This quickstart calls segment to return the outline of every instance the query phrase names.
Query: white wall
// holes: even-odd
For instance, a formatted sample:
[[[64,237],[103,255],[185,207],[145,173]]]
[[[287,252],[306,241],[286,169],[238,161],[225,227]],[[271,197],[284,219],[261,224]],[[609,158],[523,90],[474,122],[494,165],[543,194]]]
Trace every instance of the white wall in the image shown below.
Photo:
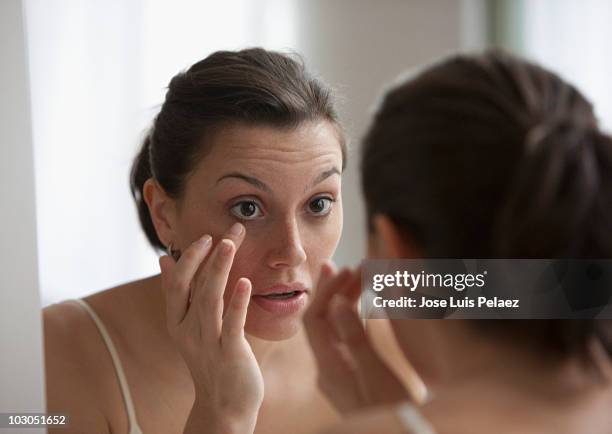
[[[38,285],[34,179],[29,96],[26,59],[26,48],[22,5],[20,0],[1,0],[0,5],[0,57],[2,64],[0,69],[0,200],[2,207],[0,215],[0,238],[2,242],[0,252],[0,412],[44,412],[44,388],[42,354],[42,331],[40,310],[41,306]],[[0,432],[14,433],[18,430],[0,428]],[[45,432],[42,430],[24,430],[19,433]]]
[[[520,21],[520,33],[521,47],[515,47],[522,54],[554,71],[573,84],[594,104],[595,112],[599,119],[601,127],[612,134],[612,57],[610,47],[612,39],[612,3],[608,0],[522,0],[514,5],[518,10],[517,17]]]
[[[475,1],[464,2],[453,0],[380,0],[376,1],[360,0],[310,0],[299,3],[299,19],[298,47],[307,59],[308,65],[319,73],[325,80],[333,85],[345,99],[341,104],[341,116],[347,128],[352,148],[347,169],[343,177],[344,225],[343,235],[334,260],[339,264],[355,265],[365,254],[365,230],[364,205],[361,196],[358,167],[359,153],[359,142],[367,127],[375,102],[386,84],[407,69],[461,49],[466,40],[463,30],[463,8],[467,5],[476,11]],[[471,28],[467,40],[471,46],[478,46],[478,28]],[[474,14],[469,13],[470,24],[475,24]]]
[[[147,0],[26,0],[33,109],[33,121],[42,302],[44,306],[69,298],[81,297],[121,283],[159,273],[157,255],[149,245],[141,228],[129,189],[129,171],[143,135],[163,101],[167,84],[176,73],[214,51],[261,44],[271,48],[286,48],[294,45],[294,2],[282,0],[228,0],[224,1],[186,0],[167,1]]]

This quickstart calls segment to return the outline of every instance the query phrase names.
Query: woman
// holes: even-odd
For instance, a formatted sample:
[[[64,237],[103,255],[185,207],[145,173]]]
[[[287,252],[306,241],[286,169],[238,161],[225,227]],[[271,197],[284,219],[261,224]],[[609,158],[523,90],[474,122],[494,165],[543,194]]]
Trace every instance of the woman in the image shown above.
[[[234,52],[216,52],[171,79],[164,103],[132,167],[131,186],[145,234],[154,248],[172,253],[160,259],[162,274],[112,288],[72,302],[52,305],[44,310],[48,411],[69,414],[70,427],[62,432],[112,433],[253,432],[255,419],[241,416],[259,411],[256,433],[309,433],[336,420],[336,413],[316,387],[316,368],[299,321],[315,285],[322,262],[332,257],[342,230],[341,174],[346,164],[345,142],[328,90],[291,57],[257,48]]]
[[[369,226],[368,255],[372,258],[612,258],[612,139],[598,128],[591,104],[573,87],[545,69],[502,52],[491,51],[482,55],[450,57],[388,91],[364,142],[361,165]],[[418,410],[406,398],[374,352],[353,306],[360,293],[360,276],[346,269],[336,273],[328,263],[324,268],[316,296],[305,317],[306,329],[320,365],[336,365],[332,376],[321,370],[327,396],[341,412],[361,411],[326,434],[388,433],[443,434],[471,433],[610,433],[612,425],[612,325],[609,320],[396,320],[391,323],[403,351],[429,389],[429,401]]]

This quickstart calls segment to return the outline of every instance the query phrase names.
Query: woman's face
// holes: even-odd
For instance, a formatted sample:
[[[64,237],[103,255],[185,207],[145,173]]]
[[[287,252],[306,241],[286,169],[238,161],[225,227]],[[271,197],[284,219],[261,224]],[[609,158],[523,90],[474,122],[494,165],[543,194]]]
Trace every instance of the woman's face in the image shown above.
[[[252,295],[245,329],[247,333],[268,340],[280,340],[293,336],[299,328],[301,315],[316,283],[321,263],[332,256],[338,244],[343,222],[341,192],[342,153],[337,130],[329,121],[306,122],[295,128],[282,129],[266,126],[236,125],[221,129],[214,137],[207,153],[196,167],[186,186],[185,195],[177,212],[176,245],[185,247],[204,234],[212,234],[214,243],[218,241],[233,223],[240,222],[246,227],[245,239],[236,254],[224,296],[226,306],[239,277],[248,277],[252,283]],[[300,284],[305,291],[280,295],[288,290],[276,285],[289,285],[289,290]]]

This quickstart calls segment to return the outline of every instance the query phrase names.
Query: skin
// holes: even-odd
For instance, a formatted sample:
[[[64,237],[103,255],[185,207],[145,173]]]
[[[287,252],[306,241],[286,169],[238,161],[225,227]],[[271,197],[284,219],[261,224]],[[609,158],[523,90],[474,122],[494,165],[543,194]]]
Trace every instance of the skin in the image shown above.
[[[184,248],[204,234],[210,234],[216,241],[235,221],[244,224],[247,234],[234,259],[227,286],[232,289],[240,277],[245,276],[251,280],[254,294],[276,283],[300,281],[308,288],[312,288],[323,261],[331,257],[337,246],[342,230],[341,176],[342,156],[336,130],[328,121],[304,124],[296,130],[279,130],[260,126],[223,129],[212,141],[210,153],[204,158],[187,185],[184,198],[180,203],[168,198],[152,180],[145,187],[145,194],[157,232],[166,246],[173,240],[175,248]],[[281,317],[263,310],[256,304],[251,304],[245,330],[251,336],[267,340],[284,340],[294,335],[300,327],[300,316]],[[325,200],[329,213],[317,215],[308,208],[310,202],[319,197],[336,201]],[[244,201],[257,203],[256,214],[247,219],[237,205]],[[238,177],[225,177],[234,174],[238,176],[245,175],[258,180],[265,185],[254,185]],[[225,293],[225,302],[231,298],[231,290]]]
[[[612,404],[612,364],[601,346],[594,340],[590,348],[604,378],[594,378],[576,358],[561,358],[536,352],[520,343],[500,339],[492,340],[460,320],[396,320],[391,324],[402,351],[428,387],[432,399],[426,403],[413,402],[439,434],[522,433],[609,433],[612,420],[609,409]],[[381,387],[391,390],[398,390],[384,365],[380,364],[372,350],[372,342],[363,331],[350,294],[358,291],[359,283],[351,283],[351,270],[334,271],[324,268],[322,285],[305,318],[306,327],[318,359],[330,353],[321,342],[311,318],[313,309],[328,309],[331,313],[326,321],[339,332],[340,340],[335,345],[343,345],[351,356],[364,388],[361,396],[368,399],[352,406],[358,410],[338,425],[320,432],[327,434],[372,434],[382,432],[393,434],[405,433],[392,404],[384,400],[390,393],[379,393]],[[416,245],[407,242],[393,222],[384,215],[377,215],[374,220],[375,231],[369,236],[368,253],[369,258],[418,258],[423,256]],[[337,407],[346,402],[344,391],[351,385],[339,382],[326,389],[326,394]],[[327,291],[326,286],[340,288],[328,301],[321,300]],[[396,400],[412,400],[408,393],[396,393]]]
[[[330,258],[336,249],[342,230],[341,178],[342,156],[337,129],[327,121],[305,123],[293,129],[240,125],[226,127],[212,139],[210,149],[199,162],[187,183],[184,196],[178,201],[168,197],[155,181],[145,183],[144,193],[158,236],[166,245],[172,240],[175,249],[185,250],[206,233],[212,236],[211,256],[232,224],[238,221],[244,225],[245,232],[233,255],[223,299],[226,309],[241,278],[247,278],[253,294],[275,283],[299,281],[304,284],[312,296],[322,263]],[[183,432],[197,396],[190,363],[186,362],[167,326],[167,303],[160,274],[93,294],[85,298],[107,327],[121,359],[135,405],[138,422],[145,433]],[[64,302],[44,308],[45,345],[48,410],[71,414],[71,429],[60,432],[128,433],[127,418],[111,359],[92,320],[80,305]],[[265,398],[261,404],[255,433],[312,433],[338,419],[336,414],[316,386],[316,365],[301,327],[302,311],[294,315],[274,316],[251,301],[248,305],[244,331],[265,382]],[[260,208],[256,212],[260,219],[249,221],[234,205],[243,200],[254,200]],[[332,198],[331,211],[322,218],[308,205],[318,197]],[[236,177],[220,178],[231,172],[256,178],[269,188],[264,189]],[[206,263],[204,259],[198,273],[202,273]]]

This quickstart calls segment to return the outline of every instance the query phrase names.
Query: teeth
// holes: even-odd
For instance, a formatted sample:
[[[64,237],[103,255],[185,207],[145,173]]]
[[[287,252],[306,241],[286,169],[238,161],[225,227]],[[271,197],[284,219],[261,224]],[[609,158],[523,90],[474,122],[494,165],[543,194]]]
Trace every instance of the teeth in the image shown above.
[[[285,299],[290,298],[296,295],[297,293],[297,291],[292,291],[292,292],[276,294],[270,294],[263,296],[267,298],[278,299]]]

